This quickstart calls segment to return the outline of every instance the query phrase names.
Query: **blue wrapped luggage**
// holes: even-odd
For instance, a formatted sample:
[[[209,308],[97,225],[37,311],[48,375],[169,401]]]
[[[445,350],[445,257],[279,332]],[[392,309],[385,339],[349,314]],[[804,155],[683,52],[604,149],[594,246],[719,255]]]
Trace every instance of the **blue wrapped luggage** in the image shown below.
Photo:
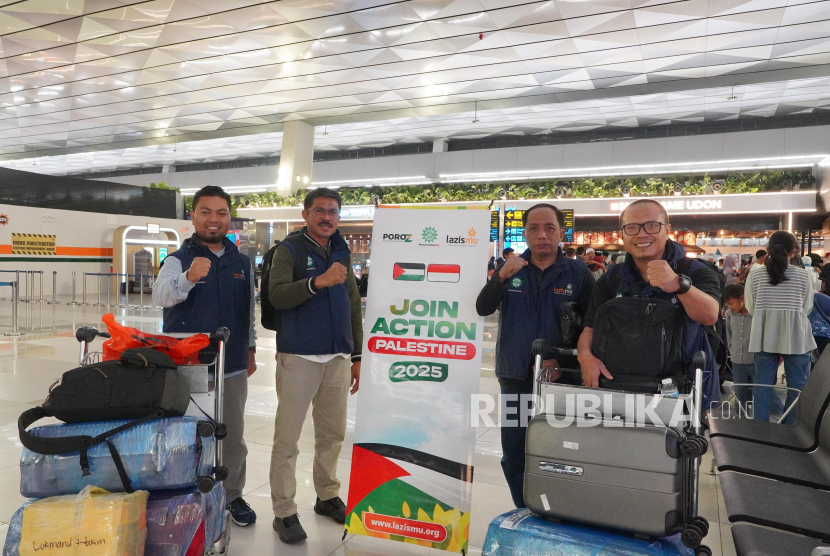
[[[203,538],[206,548],[210,547],[222,537],[224,524],[224,513],[226,494],[223,484],[219,481],[209,493],[204,494],[195,489],[181,490],[168,490],[152,492],[147,504],[147,541],[144,556],[186,556],[188,548],[196,536],[199,525],[204,524]]]
[[[526,509],[518,509],[498,516],[490,523],[482,551],[482,556],[693,556],[694,552],[682,545],[679,535],[653,540],[639,539],[627,534],[563,523],[550,522]]]
[[[133,488],[137,490],[157,490],[191,488],[198,484],[199,478],[211,475],[214,466],[215,438],[211,435],[202,438],[199,433],[205,422],[195,417],[171,417],[152,420],[121,432],[109,438],[120,455]],[[24,448],[20,465],[21,477],[20,490],[22,496],[36,498],[79,493],[86,485],[94,485],[111,492],[122,492],[124,488],[107,443],[102,443],[88,449],[89,475],[82,475],[79,452],[56,455],[43,455]],[[130,421],[103,421],[98,422],[49,425],[34,428],[28,432],[36,436],[50,438],[86,435],[95,437]]]

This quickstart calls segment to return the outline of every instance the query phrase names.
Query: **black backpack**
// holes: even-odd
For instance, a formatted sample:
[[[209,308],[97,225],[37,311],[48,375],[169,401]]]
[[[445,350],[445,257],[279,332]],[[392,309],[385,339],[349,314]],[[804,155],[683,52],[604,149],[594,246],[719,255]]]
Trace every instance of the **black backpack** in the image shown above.
[[[87,451],[102,442],[107,444],[126,492],[133,492],[132,486],[116,448],[108,439],[112,436],[156,418],[181,416],[186,413],[190,399],[189,382],[177,372],[177,367],[169,355],[152,349],[126,349],[119,360],[107,361],[77,368],[64,373],[60,384],[52,388],[43,406],[28,410],[21,415],[18,422],[19,436],[23,445],[34,452],[46,455],[57,455],[80,452],[80,465],[84,476],[90,475]],[[37,420],[51,416],[68,423],[135,419],[95,437],[77,436],[58,438],[37,437],[25,430]]]
[[[679,304],[651,296],[616,296],[600,306],[595,314],[592,347],[592,354],[600,359],[614,378],[610,381],[600,374],[599,387],[641,393],[658,393],[663,378],[671,378],[682,393],[690,385],[687,376],[683,345],[684,319]],[[620,266],[614,266],[608,278],[612,292],[618,292],[621,281],[619,274]],[[675,271],[680,274],[688,274],[692,259],[685,258],[675,264]]]
[[[261,323],[264,328],[278,332],[281,311],[274,308],[269,299],[269,290],[270,274],[276,250],[282,242],[277,241],[273,247],[268,251],[263,259],[260,286],[261,316]],[[308,255],[303,236],[300,231],[290,233],[283,241],[288,242],[294,247],[293,281],[299,281],[304,277],[308,266]]]

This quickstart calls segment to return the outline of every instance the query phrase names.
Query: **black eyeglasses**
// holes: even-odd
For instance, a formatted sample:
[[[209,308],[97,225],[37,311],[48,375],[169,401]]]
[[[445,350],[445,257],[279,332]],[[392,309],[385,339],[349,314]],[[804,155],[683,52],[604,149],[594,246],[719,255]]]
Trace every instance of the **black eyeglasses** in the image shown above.
[[[664,226],[668,224],[661,222],[647,222],[642,224],[636,223],[627,224],[622,226],[621,229],[627,236],[634,236],[639,234],[642,229],[645,229],[646,233],[651,234],[658,234]]]
[[[332,218],[339,217],[340,213],[339,209],[325,209],[321,207],[316,207],[310,210],[314,215],[318,217],[322,217],[323,215],[327,215]]]

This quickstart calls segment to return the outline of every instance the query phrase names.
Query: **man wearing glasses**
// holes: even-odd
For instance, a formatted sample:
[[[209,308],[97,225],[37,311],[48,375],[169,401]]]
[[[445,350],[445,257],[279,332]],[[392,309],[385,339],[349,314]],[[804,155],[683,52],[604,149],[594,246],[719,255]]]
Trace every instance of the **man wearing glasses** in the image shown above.
[[[347,396],[358,391],[363,333],[360,296],[350,260],[351,251],[337,230],[342,202],[340,195],[332,189],[317,188],[306,195],[302,215],[307,224],[301,231],[300,249],[296,249],[298,239],[283,241],[275,252],[268,287],[270,303],[280,312],[278,317],[276,387],[278,401],[270,473],[271,498],[275,517],[273,526],[282,541],[289,544],[306,540],[306,534],[300,522],[295,498],[298,443],[308,410],[311,404],[315,438],[313,480],[317,498],[314,511],[341,524],[345,522],[346,506],[339,497],[340,483],[336,476],[337,464],[346,429]],[[306,271],[301,279],[295,281],[294,268],[295,264],[302,264]]]
[[[670,228],[668,214],[662,204],[652,199],[642,199],[633,202],[624,209],[619,219],[625,250],[629,253],[624,262],[599,278],[593,291],[590,306],[584,317],[584,329],[578,344],[579,360],[585,386],[598,387],[601,373],[609,380],[614,380],[604,363],[592,354],[593,331],[596,312],[601,305],[617,296],[632,295],[654,295],[680,305],[684,315],[684,346],[687,352],[693,353],[701,348],[708,352],[707,369],[712,371],[714,367],[704,328],[717,323],[721,294],[720,283],[714,271],[701,261],[682,262],[687,253],[681,245],[668,239]],[[688,276],[677,270],[679,266],[688,268]],[[632,367],[636,365],[636,358],[631,358]]]

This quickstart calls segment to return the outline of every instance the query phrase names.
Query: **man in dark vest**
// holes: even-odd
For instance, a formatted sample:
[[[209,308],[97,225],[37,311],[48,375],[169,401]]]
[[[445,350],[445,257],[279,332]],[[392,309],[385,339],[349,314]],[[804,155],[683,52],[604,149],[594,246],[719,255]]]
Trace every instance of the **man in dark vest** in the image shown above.
[[[275,518],[273,526],[282,541],[291,544],[307,539],[295,504],[298,443],[309,407],[311,405],[315,440],[313,480],[317,498],[313,511],[341,524],[345,522],[346,506],[339,497],[340,483],[336,476],[338,459],[346,433],[348,393],[358,391],[363,336],[360,294],[350,261],[351,251],[337,230],[342,202],[340,195],[334,190],[318,187],[305,197],[302,215],[307,225],[292,239],[281,242],[274,254],[268,285],[268,299],[278,312],[276,388],[278,400],[270,474],[271,497]],[[305,273],[295,277],[294,267],[298,263]]]
[[[243,527],[254,523],[257,515],[241,497],[245,483],[247,448],[243,439],[245,406],[248,388],[248,377],[256,371],[256,336],[254,326],[254,282],[250,260],[226,236],[231,220],[230,197],[220,186],[205,186],[194,195],[191,216],[195,232],[178,250],[168,256],[153,288],[153,302],[163,307],[163,331],[167,333],[190,332],[212,332],[223,326],[231,330],[225,358],[224,422],[227,427],[227,435],[222,444],[223,464],[230,472],[224,483],[227,494],[227,507],[235,524]]]
[[[564,213],[551,204],[539,203],[523,213],[524,237],[529,249],[520,255],[510,256],[494,273],[477,298],[476,307],[478,314],[484,316],[492,314],[499,308],[499,331],[496,350],[496,375],[500,385],[503,421],[500,426],[503,454],[501,463],[515,506],[526,507],[523,497],[523,480],[525,465],[525,441],[527,424],[505,416],[508,411],[517,416],[523,414],[518,409],[520,403],[528,407],[534,384],[532,344],[535,339],[544,338],[557,347],[576,347],[562,345],[559,326],[561,315],[560,307],[563,302],[576,302],[582,315],[587,311],[594,283],[593,276],[584,261],[566,258],[559,246],[564,237]],[[545,360],[545,367],[574,367],[577,361]],[[552,380],[580,379],[571,375],[562,376],[560,371],[552,371]]]

